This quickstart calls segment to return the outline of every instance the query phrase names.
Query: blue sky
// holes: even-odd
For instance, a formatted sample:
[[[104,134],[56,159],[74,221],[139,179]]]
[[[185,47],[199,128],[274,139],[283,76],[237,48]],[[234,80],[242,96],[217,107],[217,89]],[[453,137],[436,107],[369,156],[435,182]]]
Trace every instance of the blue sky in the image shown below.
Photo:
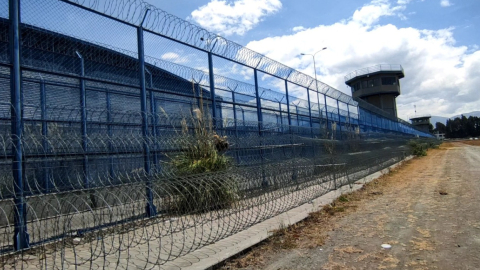
[[[325,46],[329,48],[317,55],[317,72],[319,79],[346,93],[351,93],[344,83],[343,77],[353,70],[378,64],[401,64],[404,68],[406,76],[402,81],[402,94],[397,100],[399,116],[405,119],[413,113],[413,105],[417,105],[417,112],[435,115],[449,116],[465,112],[480,110],[480,24],[480,0],[378,0],[368,1],[340,0],[334,1],[290,0],[231,0],[227,1],[211,0],[178,0],[174,1],[148,0],[150,4],[203,27],[211,31],[268,56],[312,76],[314,71],[311,57],[301,57],[300,52],[312,53]]]
[[[229,38],[245,46],[249,41],[271,36],[284,35],[289,30],[296,26],[312,27],[323,25],[333,24],[343,19],[349,18],[359,8],[370,3],[370,1],[348,0],[326,1],[298,0],[280,1],[283,7],[274,14],[265,17],[263,21],[250,31],[244,35],[229,36]],[[433,30],[454,27],[455,38],[458,45],[465,45],[480,44],[480,35],[471,34],[480,31],[480,0],[453,0],[447,1],[451,6],[441,6],[441,0],[427,0],[417,1],[409,1],[404,12],[406,18],[392,17],[382,18],[381,24],[393,24],[399,27],[410,27]],[[149,0],[147,2],[179,17],[195,22],[195,20],[191,20],[191,12],[214,1],[204,0],[179,0],[175,1]],[[228,5],[234,5],[236,1],[224,1]]]

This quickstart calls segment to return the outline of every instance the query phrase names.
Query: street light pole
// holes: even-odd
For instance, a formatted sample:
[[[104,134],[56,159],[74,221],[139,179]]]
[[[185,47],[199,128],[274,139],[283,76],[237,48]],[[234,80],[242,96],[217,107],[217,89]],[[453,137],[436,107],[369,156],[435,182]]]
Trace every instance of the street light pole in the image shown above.
[[[312,56],[314,67],[314,74],[316,86],[317,94],[319,90],[318,87],[318,82],[316,72],[316,66],[315,55],[320,52],[327,49],[327,47],[325,47],[320,50],[316,52],[313,54],[309,54],[301,53],[301,55],[308,55]],[[325,104],[326,116],[326,120],[327,124],[326,127],[328,130],[328,113],[326,101],[326,97],[325,99]],[[309,105],[310,107],[310,104]]]

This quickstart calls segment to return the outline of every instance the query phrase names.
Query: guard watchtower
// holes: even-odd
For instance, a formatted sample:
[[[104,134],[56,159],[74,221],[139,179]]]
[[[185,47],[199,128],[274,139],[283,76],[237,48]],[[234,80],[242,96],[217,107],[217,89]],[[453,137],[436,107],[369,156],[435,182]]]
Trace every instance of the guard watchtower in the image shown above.
[[[410,117],[412,124],[416,129],[422,131],[426,133],[429,133],[430,131],[430,120],[431,116],[429,115],[422,115],[418,116]]]
[[[392,117],[397,117],[396,97],[401,94],[399,79],[404,78],[404,72],[401,65],[382,65],[384,64],[357,70],[345,76],[345,83],[351,87],[352,95],[354,99],[359,98],[379,108],[392,115]]]

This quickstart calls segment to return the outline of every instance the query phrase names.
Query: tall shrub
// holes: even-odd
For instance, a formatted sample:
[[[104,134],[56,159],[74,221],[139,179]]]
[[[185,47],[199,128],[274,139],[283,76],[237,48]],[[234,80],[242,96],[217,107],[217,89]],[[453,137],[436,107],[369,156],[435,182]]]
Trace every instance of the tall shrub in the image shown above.
[[[200,95],[200,103],[198,108],[195,108],[189,118],[184,117],[181,122],[182,131],[178,135],[177,143],[182,149],[179,153],[170,158],[175,174],[189,180],[177,180],[173,185],[177,198],[174,206],[175,210],[181,213],[191,213],[228,208],[238,199],[238,186],[233,177],[229,175],[227,171],[232,165],[232,160],[225,153],[229,146],[227,137],[217,135],[214,129],[211,116],[204,111],[203,100]]]

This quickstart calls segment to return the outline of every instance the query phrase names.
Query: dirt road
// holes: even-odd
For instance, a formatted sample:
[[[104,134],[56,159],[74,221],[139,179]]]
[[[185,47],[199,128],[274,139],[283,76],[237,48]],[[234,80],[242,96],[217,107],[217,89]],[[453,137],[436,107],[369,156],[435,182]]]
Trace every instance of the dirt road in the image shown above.
[[[307,234],[297,238],[294,248],[282,249],[278,248],[268,249],[262,254],[254,250],[262,259],[261,263],[243,265],[248,269],[267,269],[271,270],[286,269],[480,269],[480,146],[471,146],[460,143],[445,143],[438,149],[430,150],[428,156],[415,159],[382,180],[388,183],[379,190],[371,193],[376,195],[356,202],[352,211],[338,216],[324,224],[311,224],[307,226],[323,226],[328,231],[323,245],[308,248],[308,242],[317,236],[309,236],[308,232],[316,231],[311,228],[303,231]],[[391,249],[382,249],[381,244],[391,244]],[[227,268],[236,268],[234,263]]]

